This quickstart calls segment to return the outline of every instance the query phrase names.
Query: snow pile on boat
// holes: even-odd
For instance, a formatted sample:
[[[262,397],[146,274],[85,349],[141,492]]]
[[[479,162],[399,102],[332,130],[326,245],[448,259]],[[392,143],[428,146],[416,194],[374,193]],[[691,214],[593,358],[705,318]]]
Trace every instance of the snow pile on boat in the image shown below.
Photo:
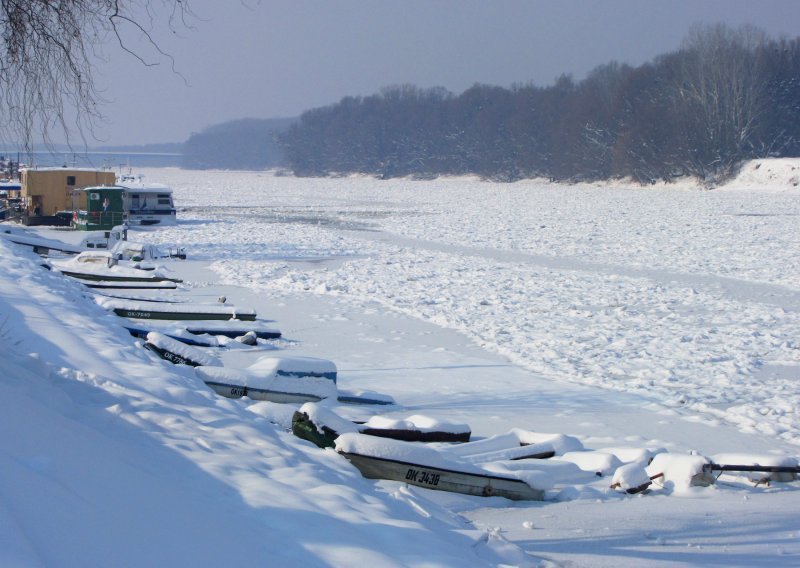
[[[504,434],[500,434],[465,444],[444,447],[442,451],[470,463],[478,464],[496,461],[521,459],[536,455],[547,457],[564,454],[565,452],[583,449],[583,444],[576,438],[568,435],[533,432],[515,428]]]
[[[218,358],[208,354],[200,349],[171,338],[158,332],[149,332],[146,337],[146,346],[150,347],[163,358],[175,364],[185,364],[193,366],[221,366],[221,362]]]
[[[427,416],[415,414],[404,418],[393,418],[377,415],[370,417],[363,425],[364,428],[391,430],[413,430],[423,432],[442,432],[452,434],[467,434],[471,432],[470,426],[466,424],[452,423],[443,421]]]
[[[642,491],[652,484],[650,477],[645,469],[638,463],[629,463],[616,469],[613,476],[611,488],[619,488],[627,492],[633,493]]]
[[[240,369],[200,366],[195,368],[196,375],[222,395],[246,396],[279,402],[293,402],[316,401],[337,397],[336,376],[336,366],[332,361],[308,357],[278,357],[264,356],[246,368]]]
[[[713,477],[704,471],[704,467],[710,463],[709,459],[701,455],[685,454],[659,453],[655,457],[646,469],[648,475],[656,480],[668,492],[684,493],[694,486],[706,486],[713,483]]]
[[[213,316],[228,316],[231,320],[245,317],[255,318],[256,312],[252,309],[243,309],[221,304],[198,304],[182,302],[173,304],[162,302],[155,302],[140,300],[130,300],[96,296],[95,301],[101,306],[112,311],[131,313],[140,313],[142,318],[147,319],[151,313],[177,314],[192,314],[200,316],[204,315]]]
[[[130,263],[120,264],[116,257],[111,253],[106,251],[84,251],[74,257],[67,259],[48,259],[47,264],[56,270],[68,274],[86,278],[90,277],[99,280],[104,278],[113,279],[121,279],[125,278],[153,280],[162,279],[169,279],[163,268],[148,270],[140,268],[137,263]]]
[[[299,408],[298,412],[305,414],[316,427],[320,434],[323,434],[322,429],[323,426],[328,428],[339,434],[352,433],[358,433],[360,427],[353,422],[344,418],[323,404],[309,402],[304,404]]]

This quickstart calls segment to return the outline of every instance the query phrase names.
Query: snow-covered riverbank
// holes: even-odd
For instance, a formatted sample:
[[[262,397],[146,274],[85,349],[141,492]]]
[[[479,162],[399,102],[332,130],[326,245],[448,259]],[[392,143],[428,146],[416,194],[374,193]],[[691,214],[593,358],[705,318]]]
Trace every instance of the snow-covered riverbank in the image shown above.
[[[146,179],[172,185],[180,208],[177,227],[131,233],[134,240],[187,245],[190,261],[166,264],[189,283],[183,295],[212,301],[221,295],[274,321],[287,338],[275,345],[289,353],[334,359],[344,388],[369,389],[392,395],[399,404],[389,415],[419,413],[469,425],[480,438],[516,428],[576,435],[589,448],[624,446],[710,454],[721,452],[799,453],[800,313],[800,195],[784,163],[770,184],[767,163],[724,188],[555,186],[531,181],[501,185],[465,180],[296,179],[264,173],[149,171]],[[682,493],[626,497],[608,488],[608,479],[583,488],[559,487],[546,503],[522,503],[451,495],[363,479],[345,460],[284,433],[291,407],[217,398],[187,370],[155,360],[75,284],[38,268],[35,257],[0,243],[3,356],[8,371],[0,380],[4,433],[0,522],[0,561],[22,565],[295,564],[348,566],[366,561],[374,565],[575,565],[796,564],[800,559],[797,483],[755,488],[721,485]],[[226,366],[244,366],[262,352],[239,349],[222,354]]]

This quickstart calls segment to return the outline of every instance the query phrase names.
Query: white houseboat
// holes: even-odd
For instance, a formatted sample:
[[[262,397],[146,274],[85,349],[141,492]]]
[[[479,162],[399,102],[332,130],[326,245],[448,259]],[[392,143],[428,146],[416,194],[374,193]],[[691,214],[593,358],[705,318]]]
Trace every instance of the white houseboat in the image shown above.
[[[129,174],[119,176],[117,185],[126,189],[125,209],[128,213],[128,225],[163,225],[176,223],[176,211],[173,200],[171,187],[161,184],[148,184],[144,183],[141,176],[137,177]]]

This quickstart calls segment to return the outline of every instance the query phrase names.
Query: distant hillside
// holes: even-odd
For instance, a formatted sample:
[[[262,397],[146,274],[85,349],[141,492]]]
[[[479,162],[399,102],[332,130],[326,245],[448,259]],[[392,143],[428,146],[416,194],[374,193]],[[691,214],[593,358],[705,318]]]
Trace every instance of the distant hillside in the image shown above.
[[[183,144],[183,154],[182,167],[188,169],[264,169],[283,166],[286,162],[284,152],[276,142],[276,136],[289,128],[297,120],[293,118],[279,118],[275,119],[241,119],[209,127],[199,133],[194,134]]]

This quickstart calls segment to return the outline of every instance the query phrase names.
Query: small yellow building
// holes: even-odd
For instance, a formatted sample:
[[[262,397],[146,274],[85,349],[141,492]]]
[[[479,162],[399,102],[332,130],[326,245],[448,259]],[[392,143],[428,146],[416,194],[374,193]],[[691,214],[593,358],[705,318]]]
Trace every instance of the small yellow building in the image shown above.
[[[22,169],[21,178],[22,187],[21,194],[29,216],[54,216],[58,211],[73,210],[73,190],[93,186],[113,186],[116,182],[116,176],[113,171],[105,170],[71,168],[38,168],[34,169]]]

